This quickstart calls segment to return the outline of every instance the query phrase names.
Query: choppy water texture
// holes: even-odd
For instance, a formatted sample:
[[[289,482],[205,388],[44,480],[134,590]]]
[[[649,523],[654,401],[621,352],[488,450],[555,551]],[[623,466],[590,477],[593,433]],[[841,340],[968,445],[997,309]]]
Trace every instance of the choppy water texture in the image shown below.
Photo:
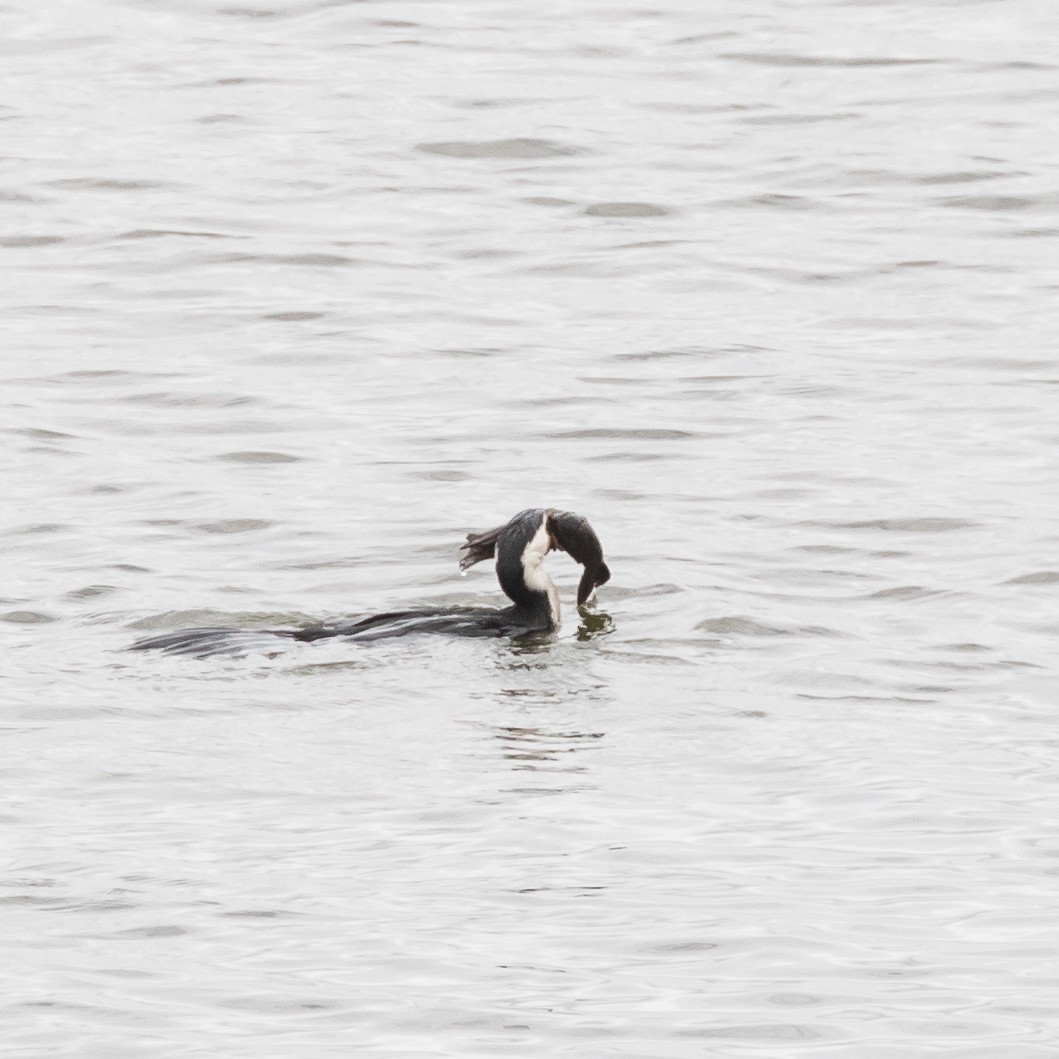
[[[16,0],[0,9],[3,381],[3,815],[1,1022],[5,1055],[78,1057],[619,1056],[1048,1057],[1059,1054],[1059,739],[1056,734],[1059,556],[1057,8],[1034,0],[668,1],[654,6],[473,2]],[[124,651],[144,631],[198,624],[321,620],[409,605],[499,600],[489,569],[455,576],[462,535],[547,504],[585,513],[600,533],[615,577],[582,627],[569,604],[579,571],[561,556],[549,561],[568,604],[562,635],[541,644],[416,639],[204,661]]]

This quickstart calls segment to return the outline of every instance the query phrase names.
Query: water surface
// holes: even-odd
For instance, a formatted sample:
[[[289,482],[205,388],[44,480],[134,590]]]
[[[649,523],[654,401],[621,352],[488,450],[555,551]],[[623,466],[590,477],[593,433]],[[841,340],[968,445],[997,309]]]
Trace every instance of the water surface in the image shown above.
[[[1057,12],[1032,0],[826,2],[617,5],[367,2],[22,2],[0,10],[3,395],[3,893],[5,1047],[18,1056],[780,1056],[1051,1058],[1056,1054],[1056,755],[1059,515],[1056,461]],[[143,631],[215,622],[249,625],[328,619],[406,606],[501,601],[488,568],[457,577],[458,544],[529,505],[582,511],[600,532],[614,576],[586,619],[571,606],[579,570],[560,555],[549,562],[567,604],[560,635],[528,644],[422,638],[201,661],[125,652]]]

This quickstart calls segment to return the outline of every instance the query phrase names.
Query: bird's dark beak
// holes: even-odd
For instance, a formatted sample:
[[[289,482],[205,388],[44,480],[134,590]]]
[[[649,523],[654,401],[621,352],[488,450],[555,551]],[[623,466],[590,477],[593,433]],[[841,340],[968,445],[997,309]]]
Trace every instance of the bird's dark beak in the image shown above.
[[[584,517],[573,513],[552,511],[549,515],[549,532],[556,548],[566,552],[584,568],[578,590],[577,602],[580,608],[596,589],[609,581],[611,574],[604,560],[602,546],[592,527]]]

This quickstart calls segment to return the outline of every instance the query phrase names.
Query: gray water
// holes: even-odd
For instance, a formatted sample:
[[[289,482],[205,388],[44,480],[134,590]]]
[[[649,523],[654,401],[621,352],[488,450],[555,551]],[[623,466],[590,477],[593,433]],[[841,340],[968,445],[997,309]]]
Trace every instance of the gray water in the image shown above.
[[[17,0],[0,7],[0,318],[3,322],[2,812],[0,1050],[10,1056],[203,1057],[1048,1057],[1059,1055],[1058,364],[1059,8],[1036,0],[758,0],[642,6],[504,2]],[[572,605],[579,569],[561,555],[548,560],[567,608],[557,637],[524,643],[420,638],[204,660],[125,651],[144,632],[204,624],[281,625],[418,605],[503,602],[487,563],[458,577],[458,544],[528,505],[581,511],[600,533],[614,577],[584,617]]]

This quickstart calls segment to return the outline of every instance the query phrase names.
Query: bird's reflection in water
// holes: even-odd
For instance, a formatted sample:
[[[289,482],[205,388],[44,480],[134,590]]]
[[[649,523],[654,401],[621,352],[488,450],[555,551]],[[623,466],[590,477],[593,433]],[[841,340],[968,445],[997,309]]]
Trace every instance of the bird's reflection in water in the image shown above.
[[[600,730],[585,729],[571,722],[570,707],[573,699],[598,698],[603,687],[596,684],[576,687],[528,688],[502,688],[500,694],[513,705],[517,704],[519,717],[503,723],[488,725],[487,729],[500,746],[502,759],[515,771],[547,773],[585,773],[590,765],[580,752],[598,748],[606,733]],[[552,720],[544,718],[543,713],[551,714]],[[553,716],[560,709],[563,718]]]
[[[501,742],[503,759],[510,762],[513,769],[521,771],[539,771],[586,772],[588,764],[571,758],[576,752],[596,747],[605,736],[605,732],[587,732],[551,729],[540,726],[528,726],[500,725],[493,728],[493,735]]]
[[[615,623],[609,614],[584,606],[577,610],[580,621],[575,638],[580,642],[589,642],[610,634],[615,630]],[[527,635],[511,640],[509,644],[511,654],[516,656],[539,655],[547,655],[561,642],[552,634],[544,633]]]
[[[585,608],[580,609],[581,624],[577,633],[577,639],[582,642],[590,641],[609,634],[614,631],[614,623],[610,615],[604,612],[591,611]]]
[[[598,652],[582,650],[570,637],[527,636],[509,642],[496,662],[503,675],[496,706],[503,722],[483,725],[501,747],[501,759],[514,771],[542,773],[586,773],[590,762],[579,752],[599,748],[607,733],[595,727],[609,697],[609,686],[594,673]],[[585,642],[610,633],[615,625],[609,615],[583,606],[578,611],[581,621],[575,641]],[[533,785],[525,793],[560,793],[568,787],[548,788]],[[585,725],[586,714],[593,719]]]

